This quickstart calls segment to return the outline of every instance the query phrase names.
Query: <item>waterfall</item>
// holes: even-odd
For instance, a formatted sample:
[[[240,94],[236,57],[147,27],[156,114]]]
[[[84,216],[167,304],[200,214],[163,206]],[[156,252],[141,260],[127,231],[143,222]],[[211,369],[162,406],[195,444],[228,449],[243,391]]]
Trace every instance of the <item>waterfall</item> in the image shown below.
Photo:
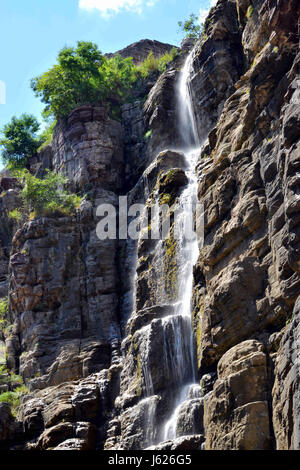
[[[174,315],[164,318],[164,337],[169,339],[169,343],[175,340],[175,344],[170,352],[170,346],[164,349],[173,355],[171,365],[181,387],[173,413],[163,427],[161,440],[176,439],[176,433],[177,423],[182,403],[195,397],[195,390],[199,391],[199,385],[195,384],[196,377],[194,365],[192,319],[193,268],[197,261],[199,253],[198,243],[196,234],[190,239],[186,239],[182,230],[178,243],[177,260],[178,266],[179,302]],[[193,224],[192,220],[188,222],[187,217],[193,213],[191,206],[195,209],[197,201],[197,179],[195,170],[200,146],[200,141],[197,129],[193,106],[190,83],[194,54],[193,49],[186,60],[182,70],[178,86],[178,114],[179,132],[181,136],[187,164],[186,172],[189,182],[179,198],[179,213],[183,224]],[[167,329],[175,330],[171,336]]]
[[[194,56],[194,50],[193,48],[188,56],[183,67],[178,85],[177,96],[177,101],[179,125],[179,130],[184,146],[184,150],[188,151],[199,147],[199,137],[197,128],[192,99],[190,82]]]
[[[185,172],[188,179],[188,183],[178,199],[177,210],[178,218],[176,222],[178,227],[189,227],[188,236],[186,230],[178,230],[176,238],[177,249],[176,254],[178,293],[177,303],[173,304],[172,314],[156,320],[162,329],[163,341],[162,348],[161,367],[164,372],[166,381],[175,384],[178,394],[174,404],[174,409],[160,430],[159,440],[176,439],[177,422],[182,404],[188,400],[198,398],[200,387],[196,382],[195,361],[193,347],[192,311],[193,277],[193,268],[197,261],[199,253],[197,236],[193,229],[194,217],[197,201],[197,185],[196,168],[200,147],[200,141],[197,130],[196,121],[194,113],[190,86],[194,52],[193,50],[187,57],[181,73],[177,91],[177,99],[178,129],[182,142],[182,150],[185,155],[186,164]],[[149,358],[152,330],[152,323],[140,329],[139,335],[143,338],[144,347],[141,356],[141,363],[147,403],[151,403],[151,399],[154,395],[154,390],[151,372],[151,366]],[[153,429],[154,415],[156,407],[152,406],[147,410],[148,416],[147,422],[151,424],[147,441],[148,445],[152,444],[151,439],[154,435]],[[161,293],[157,291],[158,299]]]

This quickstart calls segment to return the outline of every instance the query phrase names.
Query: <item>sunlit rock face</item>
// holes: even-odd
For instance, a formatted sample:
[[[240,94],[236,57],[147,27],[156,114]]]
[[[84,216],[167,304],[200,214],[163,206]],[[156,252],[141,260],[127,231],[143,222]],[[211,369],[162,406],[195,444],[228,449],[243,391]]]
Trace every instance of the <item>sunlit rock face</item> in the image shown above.
[[[53,168],[58,171],[63,171],[74,185],[78,189],[86,189],[91,186],[116,192],[121,190],[123,183],[124,162],[123,141],[123,132],[121,124],[108,118],[104,108],[87,106],[74,110],[69,116],[66,124],[61,124],[56,127],[52,146],[53,150]]]
[[[154,83],[134,91],[132,101],[122,107],[120,123],[109,118],[102,106],[84,106],[73,111],[67,121],[56,126],[53,143],[30,162],[31,170],[41,175],[48,168],[68,174],[71,189],[87,195],[75,217],[38,218],[20,227],[7,216],[17,205],[20,189],[7,173],[1,178],[0,217],[0,299],[10,298],[9,334],[5,333],[7,366],[21,374],[31,392],[23,397],[16,419],[3,404],[0,410],[0,448],[44,449],[113,450],[151,449],[166,450],[246,450],[299,449],[299,324],[300,264],[299,249],[300,61],[297,28],[299,1],[219,0],[208,16],[200,42],[185,41],[178,57]],[[98,240],[96,207],[107,202],[117,209],[119,196],[128,195],[128,204],[143,203],[149,210],[168,204],[172,217],[166,239],[162,240],[139,236],[137,240]],[[177,206],[195,197],[204,209],[204,241],[199,239],[192,245],[174,237],[174,215]],[[146,41],[135,56],[137,61],[149,51]],[[188,103],[178,100],[183,89]],[[183,120],[184,109],[189,109],[189,120]],[[151,232],[150,220],[144,230]]]

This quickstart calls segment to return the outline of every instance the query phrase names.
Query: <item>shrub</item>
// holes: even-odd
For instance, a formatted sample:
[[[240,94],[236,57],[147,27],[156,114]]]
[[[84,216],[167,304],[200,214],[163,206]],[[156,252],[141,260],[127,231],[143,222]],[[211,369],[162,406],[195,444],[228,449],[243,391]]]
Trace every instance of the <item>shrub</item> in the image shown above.
[[[147,57],[138,67],[138,69],[143,79],[148,78],[146,77],[152,73],[157,71],[159,66],[159,59],[155,57],[153,51],[150,51],[150,52]]]
[[[177,48],[173,47],[169,53],[165,53],[161,58],[160,56],[158,68],[161,73],[165,72],[169,64],[177,57],[179,53]]]
[[[68,193],[64,188],[68,181],[66,177],[55,173],[48,170],[44,178],[39,178],[33,175],[27,170],[22,170],[14,173],[16,177],[20,179],[23,185],[23,189],[21,193],[21,197],[23,202],[23,212],[28,218],[31,214],[31,218],[42,216],[61,215],[72,215],[79,206],[81,202],[82,198],[75,194]]]
[[[8,298],[6,298],[0,300],[0,331],[2,331],[4,332],[9,325],[8,318],[8,311],[9,313],[8,304]],[[0,372],[1,374],[1,369]]]
[[[0,395],[0,403],[2,403],[4,402],[9,404],[14,409],[19,406],[20,402],[18,394],[16,392],[12,392],[8,391],[9,392],[5,392]]]
[[[8,403],[11,407],[13,416],[16,414],[16,409],[20,403],[20,397],[25,394],[29,392],[28,388],[24,385],[22,377],[13,373],[4,365],[0,365],[0,384],[4,384],[8,386],[9,390],[1,394],[0,395],[0,403],[3,402]]]
[[[20,211],[17,209],[12,210],[14,211],[9,212],[8,217],[17,222],[21,219],[22,215]]]
[[[1,394],[0,395],[0,403],[7,403],[10,405],[12,414],[14,416],[16,416],[18,406],[20,405],[20,397],[28,393],[29,393],[29,389],[24,385],[23,385],[19,387],[18,387],[13,391],[8,391]]]
[[[2,148],[2,159],[5,164],[9,164],[13,168],[21,168],[25,166],[29,157],[33,156],[37,151],[42,141],[38,138],[37,133],[39,129],[39,124],[34,116],[26,114],[22,114],[20,118],[13,117],[9,123],[5,125],[1,132],[3,137],[0,141],[0,145]]]
[[[150,52],[145,60],[137,67],[142,79],[146,79],[151,73],[158,72],[162,73],[166,70],[168,65],[176,58],[178,54],[178,50],[174,47],[170,51],[159,57],[155,57],[153,51]]]

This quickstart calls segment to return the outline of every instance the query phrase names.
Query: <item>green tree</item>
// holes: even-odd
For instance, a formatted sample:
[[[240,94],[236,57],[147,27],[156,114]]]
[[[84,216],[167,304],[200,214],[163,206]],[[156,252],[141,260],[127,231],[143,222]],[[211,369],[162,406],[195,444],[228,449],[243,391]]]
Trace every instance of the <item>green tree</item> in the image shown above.
[[[0,139],[1,153],[2,159],[5,164],[9,164],[11,167],[18,168],[23,167],[26,165],[28,158],[34,155],[41,144],[41,140],[37,135],[40,125],[34,116],[26,114],[22,114],[19,118],[13,117],[9,123],[5,125],[1,132],[2,138]]]
[[[96,45],[90,42],[78,42],[76,49],[67,47],[61,50],[58,55],[58,63],[48,71],[31,81],[31,86],[36,96],[40,97],[42,102],[46,104],[44,112],[45,117],[52,116],[58,119],[67,116],[75,107],[85,104],[96,104],[105,100],[111,101],[115,106],[115,101],[122,103],[128,95],[129,90],[136,79],[136,69],[131,58],[124,59],[120,56],[115,56],[109,59],[103,55],[101,53]]]
[[[65,47],[58,53],[58,63],[42,75],[32,79],[31,86],[36,95],[42,99],[42,102],[46,104],[45,112],[58,118],[65,116],[71,112],[75,107],[80,105],[99,101],[99,94],[103,89],[103,77],[100,68],[103,62],[104,58],[96,45],[90,42],[79,41],[76,48]]]
[[[130,92],[134,83],[137,79],[137,69],[133,62],[132,57],[123,59],[120,55],[116,55],[108,59],[105,57],[102,64],[101,69],[103,80],[103,89],[102,96],[109,106],[112,117],[119,117],[120,111],[120,106],[126,102],[130,97]]]
[[[185,37],[188,38],[198,38],[200,37],[203,30],[203,25],[198,23],[198,18],[193,12],[186,21],[179,21],[178,24],[179,27],[181,32],[183,32]]]

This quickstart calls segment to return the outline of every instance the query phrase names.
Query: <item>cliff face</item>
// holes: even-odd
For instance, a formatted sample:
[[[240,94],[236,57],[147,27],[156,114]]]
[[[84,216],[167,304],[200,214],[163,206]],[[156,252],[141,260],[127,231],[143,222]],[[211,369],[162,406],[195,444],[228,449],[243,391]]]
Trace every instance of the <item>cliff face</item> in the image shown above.
[[[180,255],[180,243],[174,239],[173,220],[166,240],[101,240],[96,236],[97,206],[109,203],[118,209],[119,196],[128,195],[128,205],[145,202],[149,208],[167,200],[172,212],[189,185],[187,155],[177,149],[182,147],[177,96],[181,70],[190,51],[184,47],[181,54],[153,86],[144,104],[140,101],[122,106],[122,123],[111,120],[102,108],[87,106],[73,111],[67,122],[56,127],[52,146],[45,149],[32,163],[32,170],[42,172],[46,167],[68,174],[71,189],[88,194],[75,217],[43,218],[32,220],[17,230],[6,215],[15,207],[18,189],[14,180],[2,178],[0,233],[0,296],[10,298],[9,320],[12,326],[6,336],[7,366],[21,374],[31,392],[23,398],[15,420],[6,404],[0,404],[0,441],[3,448],[50,449],[144,449],[151,446],[160,449],[300,449],[299,317],[300,271],[299,247],[300,87],[299,20],[300,8],[298,0],[219,0],[206,21],[204,35],[194,48],[189,83],[196,123],[202,146],[196,151],[198,200],[204,207],[204,243],[199,243],[199,256],[193,270],[192,311],[191,325],[181,316],[173,313],[186,308],[181,292],[185,273]],[[178,403],[179,395],[181,405],[176,416],[176,433],[163,432]],[[185,340],[191,326],[193,347]],[[186,391],[193,370],[194,385]]]

